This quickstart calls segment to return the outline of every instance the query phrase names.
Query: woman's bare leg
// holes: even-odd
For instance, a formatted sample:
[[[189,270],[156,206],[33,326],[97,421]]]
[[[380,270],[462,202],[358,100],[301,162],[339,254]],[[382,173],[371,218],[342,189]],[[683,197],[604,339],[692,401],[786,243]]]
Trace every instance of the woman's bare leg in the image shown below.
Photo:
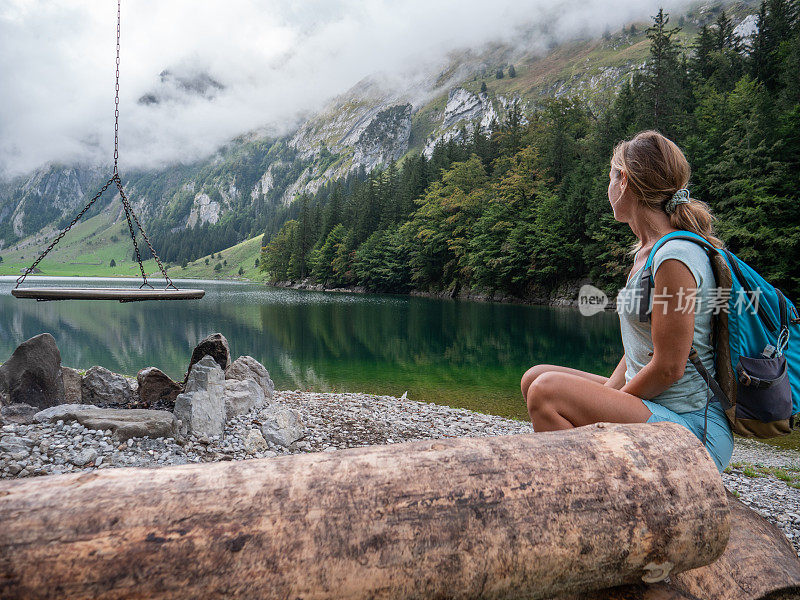
[[[528,390],[532,382],[540,375],[546,372],[559,372],[571,374],[604,384],[608,378],[603,376],[567,367],[548,364],[540,364],[532,367],[525,372],[521,380],[521,388],[523,399],[527,401]]]
[[[605,386],[601,381],[561,371],[547,371],[538,375],[528,389],[526,400],[530,417],[536,431],[551,431],[572,428],[598,422],[611,422],[624,423],[645,422],[652,414],[640,398],[609,386]]]

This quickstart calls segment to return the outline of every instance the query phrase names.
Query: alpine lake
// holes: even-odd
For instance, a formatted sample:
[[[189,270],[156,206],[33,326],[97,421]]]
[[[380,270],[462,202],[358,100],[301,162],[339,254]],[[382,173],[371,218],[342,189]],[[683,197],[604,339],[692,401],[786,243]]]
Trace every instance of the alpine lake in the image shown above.
[[[277,389],[325,392],[353,392],[398,396],[407,393],[407,398],[528,420],[519,385],[523,372],[536,363],[553,363],[609,376],[623,352],[617,314],[610,310],[587,318],[575,309],[390,295],[308,291],[270,287],[263,284],[190,280],[174,280],[180,288],[202,288],[207,292],[202,300],[132,302],[67,300],[42,302],[11,297],[15,278],[0,277],[0,361],[5,360],[23,340],[47,331],[55,337],[65,365],[84,370],[97,364],[132,377],[142,368],[156,366],[175,379],[183,378],[193,347],[208,334],[220,332],[229,340],[232,356],[251,355],[267,367]],[[106,287],[138,287],[136,280],[30,277],[25,286]]]

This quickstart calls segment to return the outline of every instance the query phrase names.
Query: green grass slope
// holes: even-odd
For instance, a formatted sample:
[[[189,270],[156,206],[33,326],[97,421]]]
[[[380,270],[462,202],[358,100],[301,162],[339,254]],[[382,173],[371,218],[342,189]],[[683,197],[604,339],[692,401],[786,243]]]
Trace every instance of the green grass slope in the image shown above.
[[[253,281],[264,281],[265,277],[255,265],[257,259],[260,259],[261,245],[261,236],[257,236],[214,254],[205,256],[195,261],[188,263],[185,268],[178,266],[173,266],[168,269],[169,277],[182,278],[215,279],[245,279]],[[243,273],[238,273],[241,267]]]
[[[37,267],[42,275],[61,276],[106,276],[135,277],[140,276],[138,264],[132,259],[133,247],[125,218],[118,219],[114,207],[84,221],[77,223]],[[0,251],[3,261],[0,265],[0,275],[18,275],[33,263],[44,247],[56,237],[57,233],[39,233],[24,240],[14,247]],[[146,273],[157,272],[157,264],[152,259],[144,262]],[[139,237],[139,244],[144,248],[144,241]],[[110,266],[112,259],[117,266]]]
[[[124,216],[116,213],[114,205],[101,213],[75,225],[38,266],[42,275],[59,276],[140,277],[139,265],[133,260],[133,246]],[[264,276],[256,266],[256,260],[260,258],[261,236],[257,236],[214,254],[214,259],[209,255],[187,264],[186,268],[176,265],[166,264],[170,277],[183,278],[264,280]],[[1,251],[0,275],[19,275],[38,257],[42,249],[56,237],[57,233],[47,233],[43,232],[24,240],[14,247]],[[151,259],[143,262],[147,275],[159,273],[155,260]],[[145,247],[144,240],[137,236],[140,248]],[[113,259],[116,266],[110,266]],[[239,274],[240,266],[244,273]],[[214,269],[219,262],[220,268]]]

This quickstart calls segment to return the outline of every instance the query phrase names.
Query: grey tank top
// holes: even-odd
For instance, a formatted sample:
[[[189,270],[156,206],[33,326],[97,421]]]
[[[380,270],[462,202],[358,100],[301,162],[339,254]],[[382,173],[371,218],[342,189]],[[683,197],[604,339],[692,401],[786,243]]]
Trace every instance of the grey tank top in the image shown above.
[[[709,259],[704,249],[689,241],[679,239],[666,241],[657,251],[652,264],[654,278],[659,266],[667,259],[675,259],[684,263],[692,273],[697,285],[693,344],[703,364],[712,376],[716,375],[715,370],[711,335],[713,314],[710,309],[716,283]],[[641,323],[638,318],[639,296],[638,290],[642,267],[631,278],[617,297],[617,310],[620,320],[620,327],[626,362],[626,384],[652,359],[653,346],[650,320]],[[689,412],[704,408],[708,397],[711,393],[704,381],[689,360],[687,355],[686,367],[683,376],[665,391],[650,400],[664,406],[677,413]],[[651,310],[660,310],[660,303],[653,308],[653,303],[664,301],[658,299],[658,290],[654,288],[651,297]]]

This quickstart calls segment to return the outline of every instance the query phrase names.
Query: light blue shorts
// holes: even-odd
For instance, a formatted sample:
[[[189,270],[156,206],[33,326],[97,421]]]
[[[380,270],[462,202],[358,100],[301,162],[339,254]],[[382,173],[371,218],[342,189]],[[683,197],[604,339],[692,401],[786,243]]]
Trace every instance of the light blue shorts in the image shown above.
[[[733,437],[728,420],[718,400],[713,400],[708,407],[708,419],[707,423],[706,448],[709,454],[714,461],[720,474],[728,464],[731,458],[733,450]],[[642,400],[649,410],[653,413],[647,421],[648,423],[665,421],[677,423],[686,427],[702,442],[703,436],[705,407],[699,410],[683,413],[677,413],[659,404],[646,400]]]

